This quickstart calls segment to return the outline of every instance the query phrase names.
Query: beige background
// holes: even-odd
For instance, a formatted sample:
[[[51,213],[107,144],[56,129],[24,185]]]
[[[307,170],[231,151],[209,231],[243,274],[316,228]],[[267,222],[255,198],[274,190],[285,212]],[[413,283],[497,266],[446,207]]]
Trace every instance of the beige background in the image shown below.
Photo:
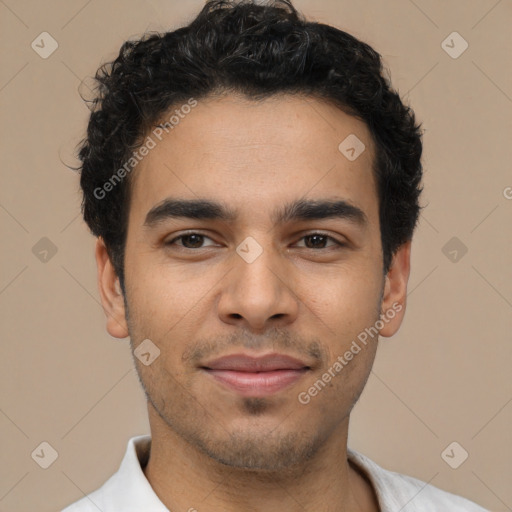
[[[296,0],[296,6],[314,19],[334,24],[373,45],[383,56],[395,86],[412,105],[425,128],[425,208],[413,246],[413,262],[405,324],[394,338],[382,340],[374,371],[352,418],[350,445],[391,470],[406,473],[476,501],[495,511],[512,510],[512,382],[510,378],[512,315],[512,198],[512,82],[511,49],[512,3],[508,0],[454,1]],[[63,164],[76,165],[73,148],[83,135],[89,111],[76,92],[81,80],[93,74],[100,63],[112,59],[125,39],[149,30],[174,29],[189,19],[202,5],[201,0],[58,1],[0,1],[3,62],[0,72],[1,130],[1,163],[0,216],[2,235],[0,290],[1,323],[0,424],[2,443],[0,473],[0,511],[56,511],[99,486],[118,468],[129,436],[149,432],[144,397],[134,370],[127,341],[114,340],[107,334],[96,285],[93,240],[79,214],[78,176]],[[30,45],[43,30],[49,32],[60,46],[48,59],[42,59]],[[439,455],[454,440],[470,454],[458,469],[451,469]],[[41,469],[30,455],[44,440],[54,447],[59,457],[48,469]],[[455,30],[470,44],[457,60],[447,55],[440,43]],[[32,249],[43,236],[49,238],[58,250],[46,263],[39,260]],[[469,250],[456,264],[443,253],[444,245],[454,236]]]

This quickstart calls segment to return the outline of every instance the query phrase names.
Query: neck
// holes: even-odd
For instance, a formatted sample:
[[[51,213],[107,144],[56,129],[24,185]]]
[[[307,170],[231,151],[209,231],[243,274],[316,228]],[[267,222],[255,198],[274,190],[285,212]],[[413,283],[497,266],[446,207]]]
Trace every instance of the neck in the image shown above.
[[[354,468],[347,461],[348,417],[312,457],[298,466],[275,472],[231,467],[217,461],[190,444],[166,425],[155,410],[148,404],[148,409],[152,435],[151,450],[148,463],[144,469],[144,474],[162,503],[170,510],[222,512],[233,512],[243,510],[273,511],[283,509],[289,512],[305,512],[321,510],[325,512],[378,512],[377,502],[371,484]]]

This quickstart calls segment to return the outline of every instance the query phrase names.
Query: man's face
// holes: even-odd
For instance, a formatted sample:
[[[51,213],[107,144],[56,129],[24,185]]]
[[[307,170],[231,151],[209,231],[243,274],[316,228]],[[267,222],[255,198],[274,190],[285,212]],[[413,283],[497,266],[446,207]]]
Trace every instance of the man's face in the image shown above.
[[[125,335],[130,334],[133,349],[148,338],[161,352],[147,367],[135,358],[138,372],[161,431],[168,428],[214,459],[233,466],[272,470],[293,466],[314,456],[333,432],[347,424],[349,413],[364,387],[375,355],[377,336],[370,340],[332,379],[305,404],[297,398],[315,384],[351,346],[361,332],[376,323],[384,305],[380,299],[385,292],[376,187],[371,167],[375,148],[365,124],[320,101],[290,96],[274,97],[259,103],[231,96],[222,99],[202,101],[164,137],[155,146],[134,171],[125,260],[126,296],[129,312]],[[233,389],[204,367],[218,357],[236,354],[259,356],[274,353],[284,354],[298,359],[308,368],[294,373],[274,389],[261,387]],[[215,201],[237,215],[231,220],[157,216],[147,214],[168,199]],[[298,201],[343,201],[364,213],[323,218],[291,218],[275,221],[285,205]],[[338,149],[339,143],[353,133],[367,148],[352,162]],[[116,337],[122,335],[119,326],[108,329]]]

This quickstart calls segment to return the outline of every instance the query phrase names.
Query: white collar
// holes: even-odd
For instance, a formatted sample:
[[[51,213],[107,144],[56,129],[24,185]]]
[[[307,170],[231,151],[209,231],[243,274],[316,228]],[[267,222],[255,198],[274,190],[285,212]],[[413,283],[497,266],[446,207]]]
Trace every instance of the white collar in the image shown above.
[[[117,472],[106,481],[103,486],[65,509],[61,512],[96,512],[100,510],[104,512],[169,512],[153,490],[142,469],[147,464],[151,440],[151,435],[140,435],[129,439],[125,454]],[[435,512],[442,509],[452,512],[488,512],[484,509],[465,499],[441,490],[414,478],[383,469],[366,456],[349,448],[347,452],[348,459],[366,475],[374,489],[382,512]]]

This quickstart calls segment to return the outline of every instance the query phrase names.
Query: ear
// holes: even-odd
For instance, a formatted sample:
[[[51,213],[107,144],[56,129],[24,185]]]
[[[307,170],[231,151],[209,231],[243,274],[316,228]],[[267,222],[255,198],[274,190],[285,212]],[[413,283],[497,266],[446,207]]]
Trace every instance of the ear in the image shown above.
[[[124,299],[115,270],[110,260],[104,241],[99,237],[96,242],[95,256],[96,258],[98,278],[98,286],[101,300],[107,319],[106,327],[109,334],[116,338],[126,338],[129,334],[126,320]]]
[[[384,326],[380,331],[380,336],[388,337],[392,336],[398,331],[404,317],[406,306],[407,287],[410,271],[410,262],[411,240],[401,245],[394,255],[390,268],[385,278],[384,289],[381,310],[381,318],[383,318]]]

